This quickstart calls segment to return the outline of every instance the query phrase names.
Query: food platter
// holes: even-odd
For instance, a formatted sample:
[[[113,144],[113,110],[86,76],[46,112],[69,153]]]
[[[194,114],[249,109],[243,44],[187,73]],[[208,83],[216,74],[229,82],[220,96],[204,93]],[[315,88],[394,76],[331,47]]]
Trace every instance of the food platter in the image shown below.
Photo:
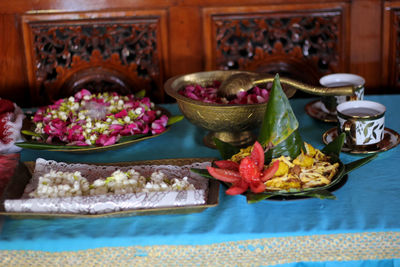
[[[126,147],[139,142],[157,137],[169,131],[172,125],[168,125],[165,131],[161,133],[152,135],[151,134],[143,135],[135,135],[122,137],[117,143],[111,145],[103,146],[68,146],[60,143],[52,144],[44,144],[43,142],[35,141],[27,141],[15,144],[18,146],[24,148],[39,150],[54,151],[59,152],[82,153],[102,152],[121,148]],[[33,126],[29,119],[25,119],[24,124],[22,130],[27,130],[32,131]],[[170,119],[171,115],[170,112],[164,108],[157,106],[157,109],[161,110],[162,114],[167,115]],[[25,139],[29,139],[31,136],[24,135]]]
[[[41,218],[90,218],[113,217],[119,217],[143,215],[172,214],[184,214],[201,212],[208,208],[217,206],[219,199],[219,183],[215,181],[209,181],[207,190],[205,203],[198,205],[188,205],[148,208],[138,208],[126,210],[106,212],[105,213],[93,214],[61,213],[39,212],[10,212],[5,210],[5,199],[20,199],[24,192],[26,186],[31,180],[33,171],[35,167],[35,162],[20,162],[15,174],[11,179],[9,184],[0,198],[0,215],[10,216],[14,218]],[[145,165],[164,165],[183,166],[198,163],[204,163],[212,161],[212,158],[186,158],[184,159],[176,159],[156,160],[129,162],[121,162],[117,163],[101,164],[102,166],[106,165],[123,167]],[[99,166],[99,164],[94,163],[90,165]]]
[[[292,192],[283,191],[279,192],[265,192],[265,194],[269,194],[272,193],[273,195],[268,197],[263,200],[267,201],[287,201],[307,199],[317,196],[317,194],[313,195],[313,192],[319,193],[323,190],[327,190],[325,191],[332,193],[336,191],[346,184],[346,183],[348,179],[348,175],[344,175],[341,177],[337,176],[335,177],[330,185],[326,187],[318,187],[302,191]],[[319,198],[323,198],[319,195],[321,197],[316,197]]]
[[[327,185],[319,187],[315,187],[301,190],[277,191],[267,191],[263,193],[257,195],[253,194],[246,194],[247,198],[250,202],[261,198],[265,200],[292,200],[310,198],[316,197],[322,199],[326,198],[331,199],[336,198],[331,193],[337,190],[343,186],[347,181],[347,177],[345,167],[341,161],[337,161],[339,162],[339,168],[337,173],[332,179],[331,183]]]
[[[246,192],[241,195],[246,196],[248,202],[251,203],[257,202],[261,200],[278,200],[276,201],[292,200],[309,198],[330,199],[335,199],[335,196],[331,193],[337,190],[343,186],[347,181],[347,175],[346,166],[339,160],[335,161],[339,163],[339,167],[337,172],[329,184],[323,186],[304,189],[295,189],[275,191],[266,191],[257,194],[249,192]],[[220,182],[229,188],[230,185],[224,182]]]

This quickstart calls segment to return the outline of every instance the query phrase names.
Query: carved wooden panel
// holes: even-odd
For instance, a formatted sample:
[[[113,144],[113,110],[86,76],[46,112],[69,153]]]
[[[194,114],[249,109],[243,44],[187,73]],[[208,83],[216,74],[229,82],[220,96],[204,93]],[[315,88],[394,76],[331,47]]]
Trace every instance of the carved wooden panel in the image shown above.
[[[343,71],[346,66],[346,52],[344,44],[347,40],[345,30],[346,16],[344,6],[329,9],[301,10],[273,10],[258,8],[258,12],[250,11],[250,12],[238,10],[234,13],[226,14],[223,10],[206,12],[210,26],[206,26],[209,30],[206,40],[210,40],[208,44],[211,62],[206,63],[208,68],[227,69],[242,69],[273,73],[278,72],[284,75],[311,83],[316,83],[321,76],[327,73]]]
[[[158,102],[163,101],[163,90],[164,68],[162,60],[166,43],[162,37],[165,33],[162,24],[166,13],[157,11],[152,14],[137,15],[122,13],[91,13],[78,16],[74,15],[52,15],[24,16],[24,35],[26,51],[28,55],[28,68],[30,72],[30,83],[32,95],[40,97],[45,104],[59,98],[68,96],[83,88],[87,88],[93,92],[114,91],[125,94],[145,89],[150,97]]]
[[[383,79],[388,81],[389,88],[398,92],[400,89],[400,3],[391,3],[385,8],[384,23],[384,33],[383,56]]]
[[[394,51],[390,54],[393,55],[394,67],[395,68],[391,68],[392,73],[391,74],[392,79],[391,84],[398,89],[400,88],[400,10],[398,9],[394,11],[393,18],[393,26],[392,24],[394,36],[393,37],[393,47]]]

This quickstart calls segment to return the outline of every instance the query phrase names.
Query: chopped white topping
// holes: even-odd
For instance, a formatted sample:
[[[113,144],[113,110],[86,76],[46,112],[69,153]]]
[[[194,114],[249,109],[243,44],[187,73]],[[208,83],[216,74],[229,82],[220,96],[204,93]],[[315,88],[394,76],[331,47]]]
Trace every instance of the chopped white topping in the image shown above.
[[[104,179],[97,179],[90,185],[88,181],[79,171],[73,172],[64,172],[51,170],[50,172],[39,178],[38,186],[34,192],[30,193],[30,197],[41,198],[47,198],[66,197],[92,195],[111,194],[122,194],[142,192],[171,191],[195,190],[194,184],[190,184],[187,177],[180,179],[174,178],[169,180],[162,171],[154,171],[149,178],[146,178],[134,169],[131,169],[126,172],[119,170],[112,173],[112,175]]]

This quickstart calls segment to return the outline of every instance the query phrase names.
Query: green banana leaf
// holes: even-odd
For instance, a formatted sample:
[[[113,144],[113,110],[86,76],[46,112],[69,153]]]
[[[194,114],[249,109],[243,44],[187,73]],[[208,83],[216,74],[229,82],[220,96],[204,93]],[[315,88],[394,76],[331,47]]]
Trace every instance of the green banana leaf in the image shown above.
[[[268,103],[258,138],[258,141],[265,147],[272,144],[274,146],[266,152],[266,162],[269,162],[273,158],[283,155],[295,158],[300,154],[302,149],[304,150],[304,142],[298,131],[299,124],[295,116],[289,101],[280,84],[279,75],[276,75],[271,89]],[[235,154],[239,152],[239,149],[214,137],[214,141],[223,159],[229,159]]]
[[[288,99],[283,90],[279,79],[279,75],[276,75],[273,82],[266,110],[258,138],[258,141],[265,147],[271,144],[274,146],[266,155],[267,159],[283,155],[295,158],[301,153],[301,149],[304,149],[304,143],[298,131],[299,124]]]
[[[290,156],[291,158],[295,158],[300,154],[302,149],[305,151],[304,144],[303,140],[298,131],[299,130],[295,130],[292,134],[287,137],[286,139],[279,143],[271,149],[268,150],[265,154],[265,158],[266,162],[270,162],[271,159],[279,157],[283,155],[286,156]]]
[[[168,119],[167,126],[169,126],[178,122],[182,120],[183,120],[184,116],[182,115],[173,115],[175,116],[170,116]]]
[[[239,148],[234,146],[229,143],[223,141],[219,139],[214,137],[213,139],[217,149],[220,152],[222,159],[226,160],[231,158],[234,154],[238,153],[240,150]]]

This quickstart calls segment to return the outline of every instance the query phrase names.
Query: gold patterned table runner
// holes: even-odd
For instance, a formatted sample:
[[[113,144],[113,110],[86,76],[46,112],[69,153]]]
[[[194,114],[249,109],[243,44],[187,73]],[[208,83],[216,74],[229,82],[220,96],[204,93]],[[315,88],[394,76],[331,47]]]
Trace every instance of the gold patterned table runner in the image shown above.
[[[163,245],[119,247],[108,247],[66,252],[50,252],[26,250],[0,250],[0,266],[179,266],[249,266],[272,265],[299,262],[344,261],[377,260],[400,258],[400,232],[364,232],[357,233],[278,237],[239,241],[218,243],[207,245]]]

